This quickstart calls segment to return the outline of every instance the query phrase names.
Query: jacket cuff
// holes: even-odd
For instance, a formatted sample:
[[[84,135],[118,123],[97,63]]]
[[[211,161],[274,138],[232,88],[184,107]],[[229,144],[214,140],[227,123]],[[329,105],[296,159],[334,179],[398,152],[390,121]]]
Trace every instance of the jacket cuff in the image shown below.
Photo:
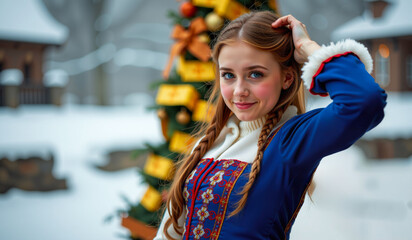
[[[314,80],[317,75],[322,71],[324,64],[330,61],[335,57],[337,57],[351,53],[355,54],[361,61],[365,66],[366,72],[371,73],[373,69],[373,61],[366,47],[362,44],[351,39],[346,39],[336,43],[332,43],[328,46],[323,45],[320,49],[316,51],[310,56],[309,56],[308,60],[304,65],[302,69],[302,78],[307,89],[313,94],[318,94],[322,96],[328,95],[327,94],[321,93],[312,92],[311,90],[314,84]]]

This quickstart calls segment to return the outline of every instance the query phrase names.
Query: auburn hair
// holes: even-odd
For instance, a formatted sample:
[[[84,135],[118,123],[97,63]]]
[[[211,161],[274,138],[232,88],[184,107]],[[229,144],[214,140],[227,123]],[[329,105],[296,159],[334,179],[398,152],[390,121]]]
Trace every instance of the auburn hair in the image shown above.
[[[212,119],[209,123],[203,124],[197,131],[195,135],[201,137],[196,147],[188,154],[179,161],[177,170],[167,198],[166,209],[171,217],[165,223],[163,231],[165,235],[168,239],[173,239],[167,231],[171,225],[178,234],[183,234],[183,226],[179,226],[178,221],[179,217],[183,214],[185,203],[183,196],[183,189],[187,178],[196,167],[202,158],[211,147],[232,114],[231,110],[227,107],[220,93],[219,74],[219,64],[218,60],[221,49],[225,46],[238,41],[242,41],[257,49],[270,52],[281,67],[282,74],[289,73],[293,74],[293,82],[287,90],[282,90],[280,97],[275,107],[267,114],[265,123],[262,129],[257,143],[258,149],[249,174],[249,179],[240,193],[242,195],[234,211],[230,213],[228,217],[235,215],[241,211],[247,200],[249,192],[260,171],[261,160],[263,156],[265,141],[272,130],[279,121],[287,108],[291,105],[297,106],[298,114],[305,113],[305,106],[304,91],[301,77],[301,65],[294,60],[294,47],[291,30],[286,27],[273,29],[271,25],[279,16],[269,11],[247,13],[229,23],[220,33],[213,47],[212,56],[215,65],[216,79],[209,100],[209,106],[214,105],[216,110]]]

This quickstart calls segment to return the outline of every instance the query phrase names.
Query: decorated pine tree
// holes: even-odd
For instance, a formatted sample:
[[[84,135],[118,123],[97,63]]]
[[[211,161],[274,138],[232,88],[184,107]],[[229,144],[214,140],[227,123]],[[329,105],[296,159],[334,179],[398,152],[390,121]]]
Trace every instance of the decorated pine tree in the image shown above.
[[[149,153],[144,168],[139,171],[144,180],[148,184],[148,188],[140,202],[135,204],[129,203],[129,208],[122,217],[122,225],[130,230],[132,239],[153,239],[161,219],[163,205],[169,184],[173,177],[175,169],[175,164],[180,155],[188,151],[195,141],[190,134],[199,123],[210,120],[213,107],[207,108],[207,94],[215,77],[213,64],[211,60],[211,49],[214,39],[225,24],[243,14],[253,10],[267,10],[276,11],[276,0],[193,0],[191,1],[181,1],[180,12],[169,12],[169,16],[173,21],[174,26],[171,37],[175,42],[171,47],[169,61],[163,73],[163,79],[158,85],[155,109],[160,120],[163,135],[165,140],[163,144],[156,146],[148,146],[147,150]]]

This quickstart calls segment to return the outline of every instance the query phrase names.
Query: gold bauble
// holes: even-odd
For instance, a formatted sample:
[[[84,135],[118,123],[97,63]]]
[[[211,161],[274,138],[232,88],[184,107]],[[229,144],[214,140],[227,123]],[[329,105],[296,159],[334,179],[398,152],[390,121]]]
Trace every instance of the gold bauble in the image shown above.
[[[208,30],[212,31],[212,32],[220,30],[223,26],[224,22],[224,19],[217,14],[213,12],[211,12],[206,16],[205,21],[208,28]]]
[[[166,110],[163,108],[161,108],[157,110],[157,114],[159,118],[160,119],[162,120],[167,118],[168,116]]]
[[[204,33],[199,35],[198,34],[198,39],[202,42],[208,44],[210,43],[210,39],[208,35],[209,34]]]
[[[182,110],[177,113],[176,118],[177,122],[183,125],[185,125],[189,123],[191,119],[190,115],[186,110]]]

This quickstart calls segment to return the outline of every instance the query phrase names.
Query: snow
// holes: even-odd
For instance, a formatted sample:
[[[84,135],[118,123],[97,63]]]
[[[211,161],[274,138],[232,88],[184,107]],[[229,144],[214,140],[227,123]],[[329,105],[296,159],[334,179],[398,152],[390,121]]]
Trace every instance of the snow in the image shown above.
[[[56,21],[49,13],[41,0],[2,0],[0,3],[0,39],[6,40],[52,44],[62,44],[66,39],[68,35],[68,28]]]
[[[376,127],[370,131],[366,133],[363,137],[364,139],[385,138],[390,139],[407,138],[405,139],[412,138],[412,122],[408,116],[412,111],[412,93],[405,93],[387,92],[388,96],[387,100],[387,104],[384,110],[385,116],[381,123]],[[330,98],[326,97],[327,98],[316,97],[316,99],[310,100],[308,110],[327,106],[331,102]]]
[[[1,85],[10,86],[19,86],[23,81],[23,73],[18,69],[6,69],[0,72],[0,83]]]
[[[405,138],[405,139],[412,138],[412,122],[410,118],[412,111],[412,93],[388,93],[387,105],[385,109],[385,117],[381,123],[374,129],[366,134],[364,137],[365,139],[382,138],[392,139]]]
[[[69,80],[69,76],[68,76],[67,72],[61,69],[54,69],[47,71],[44,75],[44,80],[43,82],[45,86],[50,87],[64,87],[68,84]]]
[[[374,19],[369,10],[365,11],[363,15],[348,22],[332,32],[331,37],[333,41],[336,41],[347,38],[352,38],[356,40],[361,40],[381,38],[405,36],[412,35],[412,15],[409,13],[412,8],[412,1],[408,0],[394,0],[389,4],[381,18]]]
[[[117,49],[115,45],[111,43],[108,43],[89,53],[79,58],[69,60],[60,62],[54,61],[49,61],[45,62],[45,69],[60,69],[66,72],[70,76],[77,75],[94,69],[98,66],[113,60],[114,65],[110,65],[111,71],[116,71],[125,66],[132,66],[150,68],[158,70],[163,70],[169,56],[169,55],[161,52],[142,49],[137,49],[127,48]]]
[[[67,105],[61,108],[52,106],[23,106],[16,109],[0,108],[0,156],[23,157],[35,154],[49,158],[49,153],[53,152],[55,159],[54,173],[57,179],[67,178],[69,190],[65,191],[56,191],[48,193],[30,192],[13,189],[6,194],[0,195],[0,239],[10,240],[31,239],[38,240],[57,239],[62,240],[85,239],[119,239],[118,234],[127,235],[128,231],[120,226],[120,220],[117,216],[109,223],[104,222],[105,218],[113,214],[120,209],[127,209],[127,204],[120,196],[124,195],[133,202],[137,202],[142,196],[147,186],[141,184],[136,169],[129,169],[116,172],[104,172],[94,167],[94,165],[104,165],[107,160],[104,155],[111,150],[128,150],[140,147],[146,142],[153,143],[161,142],[162,138],[157,117],[154,112],[146,112],[142,106],[131,105],[126,107],[104,107]]]
[[[324,158],[317,170],[314,179],[317,188],[312,196],[312,200],[307,197],[292,229],[291,240],[300,239],[314,239],[321,240],[325,239],[360,240],[392,239],[403,240],[409,240],[412,235],[412,193],[410,186],[412,179],[412,157],[408,159],[396,159],[388,161],[366,161],[360,150],[353,146],[347,150]]]

